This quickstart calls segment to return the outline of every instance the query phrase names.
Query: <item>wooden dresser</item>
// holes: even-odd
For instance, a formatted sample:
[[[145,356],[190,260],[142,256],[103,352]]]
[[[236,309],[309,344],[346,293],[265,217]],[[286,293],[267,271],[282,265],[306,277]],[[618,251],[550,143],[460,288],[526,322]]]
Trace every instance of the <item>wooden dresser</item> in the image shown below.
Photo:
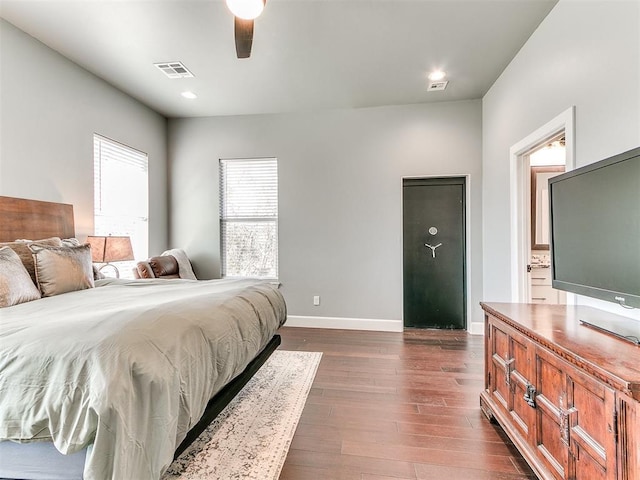
[[[613,315],[592,308],[560,305],[492,303],[481,303],[485,316],[485,387],[480,396],[481,408],[488,418],[499,423],[540,479],[562,479],[595,480],[599,479],[640,480],[640,347],[626,341],[580,324],[580,318]]]

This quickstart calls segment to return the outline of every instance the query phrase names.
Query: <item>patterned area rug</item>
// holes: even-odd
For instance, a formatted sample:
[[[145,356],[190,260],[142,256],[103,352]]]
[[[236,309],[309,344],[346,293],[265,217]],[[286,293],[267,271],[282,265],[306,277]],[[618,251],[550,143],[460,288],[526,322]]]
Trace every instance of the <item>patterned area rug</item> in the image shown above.
[[[318,352],[297,352],[277,350],[232,401],[182,455],[174,461],[165,474],[162,480],[222,480],[239,479],[276,480],[280,473],[322,355]]]

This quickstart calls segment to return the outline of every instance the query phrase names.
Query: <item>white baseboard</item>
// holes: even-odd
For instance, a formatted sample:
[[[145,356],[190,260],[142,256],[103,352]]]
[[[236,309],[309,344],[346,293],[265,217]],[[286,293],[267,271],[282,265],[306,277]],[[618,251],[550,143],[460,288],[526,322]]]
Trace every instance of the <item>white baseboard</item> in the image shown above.
[[[336,317],[299,316],[289,315],[284,326],[295,327],[320,328],[334,329],[357,330],[381,331],[390,332],[404,332],[403,320],[371,319]],[[479,335],[484,335],[484,324],[480,322],[473,322],[468,330],[470,334]]]
[[[335,317],[297,316],[289,315],[284,326],[299,327],[336,329],[381,331],[392,332],[403,332],[403,320],[368,319]]]
[[[472,322],[469,329],[468,330],[470,334],[475,335],[484,335],[485,330],[483,322]]]

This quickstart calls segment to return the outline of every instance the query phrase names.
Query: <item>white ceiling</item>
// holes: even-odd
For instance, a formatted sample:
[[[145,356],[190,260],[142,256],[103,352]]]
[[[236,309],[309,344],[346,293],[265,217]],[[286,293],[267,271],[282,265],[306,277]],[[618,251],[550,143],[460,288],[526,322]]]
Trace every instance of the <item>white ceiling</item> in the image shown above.
[[[255,22],[254,44],[251,59],[236,59],[233,35],[233,18],[222,0],[0,0],[0,16],[93,73],[167,117],[208,116],[305,111],[329,108],[352,108],[481,98],[558,0],[268,0],[263,14]],[[171,79],[164,76],[153,63],[180,60],[195,74],[195,78]],[[444,92],[427,92],[427,72],[437,68],[447,70],[449,84]],[[199,95],[196,100],[185,100],[179,93],[189,89]]]

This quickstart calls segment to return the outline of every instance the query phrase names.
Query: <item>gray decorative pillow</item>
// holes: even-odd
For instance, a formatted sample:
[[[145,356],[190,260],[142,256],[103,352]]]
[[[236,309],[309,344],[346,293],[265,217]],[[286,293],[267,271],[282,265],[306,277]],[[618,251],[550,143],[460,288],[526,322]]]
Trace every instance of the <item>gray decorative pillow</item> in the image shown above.
[[[18,254],[11,247],[0,247],[0,307],[6,307],[38,299],[40,298],[40,293],[32,281]]]
[[[69,238],[67,239],[62,239],[62,246],[68,247],[71,246],[78,246],[82,245],[80,241],[76,238]],[[94,263],[93,266],[93,275],[94,281],[106,278],[105,276],[98,268]]]
[[[98,268],[94,263],[93,268],[93,275],[94,281],[97,280],[105,279],[106,277]]]
[[[71,246],[78,246],[82,245],[80,241],[76,238],[68,238],[66,239],[61,239],[62,246],[68,247]]]
[[[90,245],[86,244],[78,246],[62,247],[54,247],[37,244],[30,244],[29,247],[33,254],[37,282],[43,297],[52,296],[68,292],[90,288],[94,288],[93,272]]]
[[[45,239],[33,241],[31,240],[17,240],[14,242],[0,243],[0,247],[7,246],[13,249],[18,255],[22,261],[32,280],[34,285],[38,285],[35,276],[35,272],[34,261],[32,257],[32,253],[27,246],[32,243],[36,243],[53,246],[63,246],[60,237],[52,237]]]

